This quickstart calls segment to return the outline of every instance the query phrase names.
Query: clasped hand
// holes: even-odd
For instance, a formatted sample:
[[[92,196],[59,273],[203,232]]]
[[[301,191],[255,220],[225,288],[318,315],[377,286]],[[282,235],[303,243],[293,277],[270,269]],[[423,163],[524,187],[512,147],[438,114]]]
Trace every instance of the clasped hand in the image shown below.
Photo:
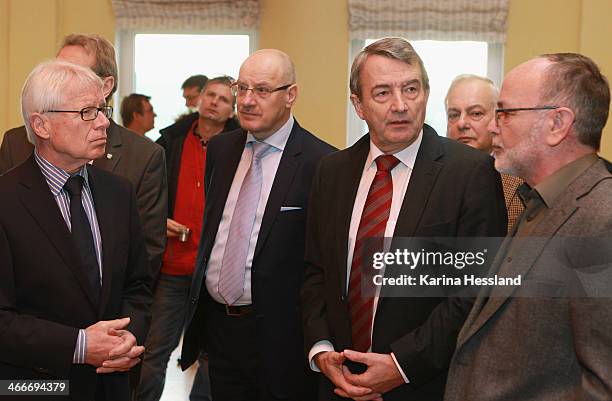
[[[403,379],[390,354],[363,353],[351,350],[346,350],[340,353],[331,351],[315,355],[315,361],[320,370],[328,377],[336,387],[334,391],[339,396],[353,399],[357,401],[383,401],[382,394],[383,394],[404,383]],[[367,370],[361,374],[354,374],[343,364],[346,359],[367,365]]]
[[[130,324],[130,317],[106,321],[100,321],[86,328],[87,344],[85,363],[95,366],[97,373],[125,372],[140,362],[139,356],[144,352],[144,346],[137,345],[136,339],[132,333],[124,329]]]

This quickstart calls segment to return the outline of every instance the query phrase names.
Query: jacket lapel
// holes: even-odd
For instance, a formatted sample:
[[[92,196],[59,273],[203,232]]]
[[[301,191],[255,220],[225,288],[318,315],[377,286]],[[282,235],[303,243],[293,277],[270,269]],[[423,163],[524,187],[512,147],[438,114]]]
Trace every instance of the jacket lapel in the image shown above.
[[[246,132],[242,130],[238,135],[232,134],[230,146],[222,149],[223,154],[215,154],[211,171],[206,172],[210,175],[206,185],[211,187],[206,189],[206,210],[204,214],[207,217],[203,223],[202,237],[205,242],[204,254],[207,259],[210,255],[222,216],[225,204],[238,166],[243,152],[246,141]],[[202,262],[199,259],[196,267]],[[214,214],[208,213],[209,210],[214,212]],[[207,158],[211,156],[207,154]]]
[[[102,271],[102,284],[100,302],[98,313],[101,318],[108,302],[112,284],[114,260],[114,254],[113,252],[116,248],[115,240],[116,236],[113,233],[114,220],[112,211],[113,205],[113,199],[110,195],[111,191],[105,191],[99,181],[95,169],[88,168],[89,182],[94,202],[94,208],[96,215],[101,237]]]
[[[354,205],[364,166],[370,150],[370,138],[367,133],[355,143],[344,156],[348,159],[342,162],[342,166],[346,165],[348,168],[342,168],[337,172],[340,176],[336,184],[339,188],[336,192],[337,196],[337,222],[334,224],[336,232],[334,237],[337,242],[335,247],[338,251],[337,256],[337,265],[340,270],[339,274],[340,279],[340,293],[345,295],[347,286],[347,273],[349,233],[351,219]]]
[[[507,252],[513,238],[507,237],[499,251],[496,257],[489,275],[496,274],[501,277],[515,277],[520,274],[524,278],[534,266],[547,245],[550,241],[579,208],[578,199],[588,192],[601,180],[601,176],[597,175],[597,169],[604,169],[602,162],[598,162],[572,183],[555,203],[550,211],[548,216],[536,226],[527,243],[520,244],[520,252],[514,252],[514,260],[511,264],[501,267],[506,257]],[[501,286],[492,288],[488,300],[483,290],[479,296],[476,303],[458,338],[457,348],[463,344],[472,336],[507,302],[518,288],[514,286]]]
[[[280,209],[292,182],[300,161],[300,157],[302,153],[303,137],[303,131],[296,120],[289,136],[278,167],[266,206],[262,220],[255,250],[254,258],[256,258],[263,246],[274,222],[280,212]]]
[[[106,171],[113,172],[115,169],[122,155],[122,142],[119,130],[119,126],[110,118],[110,125],[107,131],[107,142],[105,154],[100,158],[94,161],[95,166]]]
[[[430,195],[443,164],[437,160],[444,155],[441,145],[437,141],[437,134],[428,126],[424,124],[423,133],[423,137],[409,182],[398,217],[394,237],[402,237],[413,236],[416,231]]]
[[[87,277],[78,260],[71,237],[71,235],[58,207],[42,174],[32,154],[26,163],[27,168],[22,170],[20,185],[17,190],[21,202],[36,221],[48,239],[74,275],[82,289],[92,308],[96,310],[95,303],[91,295],[92,290]]]

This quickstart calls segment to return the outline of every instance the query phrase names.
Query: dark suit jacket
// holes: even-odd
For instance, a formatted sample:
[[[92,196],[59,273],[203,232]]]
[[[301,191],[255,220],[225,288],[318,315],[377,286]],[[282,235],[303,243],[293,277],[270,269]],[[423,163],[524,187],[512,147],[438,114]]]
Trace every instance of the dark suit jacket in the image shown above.
[[[508,400],[539,401],[612,400],[612,251],[609,244],[612,234],[612,176],[600,160],[574,180],[551,204],[547,216],[538,223],[529,238],[516,238],[511,262],[507,263],[507,250],[513,238],[509,236],[500,249],[490,273],[505,277],[522,276],[521,286],[497,287],[481,292],[458,337],[457,348],[450,367],[445,401],[504,401]]]
[[[506,213],[500,177],[493,167],[492,159],[484,153],[437,135],[431,127],[424,125],[423,137],[397,221],[394,237],[468,237],[504,236],[506,231]],[[353,206],[370,145],[369,135],[365,135],[352,147],[324,158],[313,182],[307,228],[306,258],[307,268],[302,294],[304,332],[306,353],[320,340],[330,340],[337,351],[351,348],[351,328],[346,297],[348,234]],[[452,298],[388,298],[380,297],[373,328],[372,351],[378,353],[393,353],[411,383],[399,387],[384,395],[384,400],[442,400],[447,367],[454,349],[456,337],[471,307],[472,300]],[[331,382],[321,375],[320,400],[341,399],[333,395]]]
[[[160,268],[166,240],[167,189],[164,152],[161,147],[110,120],[110,125],[107,131],[107,140],[106,153],[104,157],[94,161],[94,166],[129,179],[136,193],[138,210],[146,243],[147,250],[151,267],[156,277]],[[0,175],[24,161],[32,154],[33,146],[27,139],[26,128],[22,126],[6,131],[0,150]]]
[[[91,365],[72,365],[78,330],[101,320],[108,320],[128,316],[132,319],[129,328],[141,345],[148,329],[152,279],[149,268],[133,193],[129,181],[92,167],[88,167],[90,183],[102,239],[103,280],[99,308],[94,307],[89,281],[79,264],[70,233],[46,182],[32,155],[26,162],[0,177],[0,292],[0,378],[5,379],[70,379],[70,400],[93,400],[97,380],[102,380],[109,401],[129,400],[130,393],[127,373],[97,375]]]
[[[269,381],[268,386],[277,397],[286,397],[296,392],[303,385],[305,364],[301,344],[302,338],[298,308],[298,299],[304,271],[304,238],[308,196],[316,164],[322,156],[333,151],[332,147],[299,126],[296,120],[281,158],[265,210],[253,260],[251,282],[253,304],[257,318],[257,339],[263,358],[261,367]],[[246,142],[246,132],[242,129],[213,137],[208,146],[205,187],[207,198],[202,238],[189,297],[190,301],[187,313],[187,329],[184,337],[181,361],[184,370],[194,363],[201,349],[206,349],[206,344],[197,344],[206,319],[201,313],[201,305],[206,301],[199,296],[210,297],[204,285],[206,269],[229,191]],[[300,210],[280,211],[282,206],[300,207]]]
[[[172,217],[174,213],[174,209],[176,198],[184,140],[192,125],[199,117],[199,113],[195,112],[188,115],[171,125],[159,131],[162,136],[155,142],[165,149],[166,166],[168,181],[168,217]],[[222,132],[227,132],[239,128],[235,120],[232,118],[227,121]]]

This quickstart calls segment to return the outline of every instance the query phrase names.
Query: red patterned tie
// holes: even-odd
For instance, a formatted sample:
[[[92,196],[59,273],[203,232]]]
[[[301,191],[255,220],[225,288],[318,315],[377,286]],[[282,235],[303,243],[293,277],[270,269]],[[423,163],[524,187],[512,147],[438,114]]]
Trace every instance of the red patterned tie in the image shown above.
[[[372,267],[371,259],[373,252],[382,250],[383,240],[392,202],[393,186],[391,171],[400,161],[393,155],[384,155],[376,158],[377,171],[368,193],[362,213],[355,243],[348,288],[348,305],[351,321],[353,349],[360,352],[367,352],[371,344],[371,331],[373,314],[374,294],[374,286],[371,279]],[[362,273],[366,276],[362,285]],[[364,295],[362,290],[366,290]]]

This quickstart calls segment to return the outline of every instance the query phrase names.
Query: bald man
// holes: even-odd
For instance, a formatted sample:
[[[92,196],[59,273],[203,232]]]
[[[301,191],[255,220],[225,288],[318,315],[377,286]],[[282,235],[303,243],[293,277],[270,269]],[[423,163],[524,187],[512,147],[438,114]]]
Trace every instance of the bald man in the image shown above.
[[[487,127],[494,117],[496,104],[499,94],[498,90],[489,78],[468,74],[457,76],[450,85],[445,101],[447,116],[447,137],[458,141],[492,155],[493,150],[492,135]],[[507,229],[509,233],[523,210],[524,206],[518,194],[517,189],[524,182],[521,178],[511,175],[502,173],[501,177],[508,218]]]
[[[304,245],[307,204],[312,178],[319,159],[335,149],[301,127],[290,112],[298,96],[294,65],[289,57],[281,51],[268,49],[255,52],[241,66],[238,79],[232,86],[237,99],[237,108],[241,129],[212,138],[208,144],[204,190],[206,199],[203,230],[190,292],[181,362],[184,370],[194,363],[200,352],[208,352],[212,399],[237,401],[288,400],[302,401],[314,399],[314,382],[303,355],[298,298],[304,271]]]

